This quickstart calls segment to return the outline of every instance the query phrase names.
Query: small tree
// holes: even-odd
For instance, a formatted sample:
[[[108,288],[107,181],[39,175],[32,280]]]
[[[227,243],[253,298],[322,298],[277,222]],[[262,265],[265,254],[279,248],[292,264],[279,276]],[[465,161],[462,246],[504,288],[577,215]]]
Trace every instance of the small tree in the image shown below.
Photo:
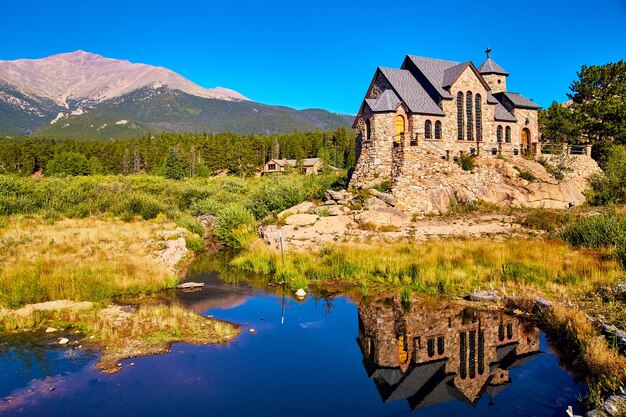
[[[63,152],[54,156],[52,160],[48,163],[47,169],[47,173],[51,175],[79,176],[90,175],[90,170],[89,163],[86,157],[82,154],[74,152]]]
[[[179,180],[185,178],[187,175],[187,171],[184,160],[179,150],[172,146],[169,150],[164,163],[164,167],[163,172],[165,177],[169,179],[174,179]]]

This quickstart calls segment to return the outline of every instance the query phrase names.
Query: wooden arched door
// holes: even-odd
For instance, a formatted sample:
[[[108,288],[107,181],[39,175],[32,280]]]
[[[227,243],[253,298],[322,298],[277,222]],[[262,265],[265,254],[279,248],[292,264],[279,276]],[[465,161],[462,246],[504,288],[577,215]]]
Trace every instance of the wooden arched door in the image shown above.
[[[522,151],[526,154],[530,154],[531,152],[531,136],[530,132],[528,128],[523,128],[521,132],[521,143]]]

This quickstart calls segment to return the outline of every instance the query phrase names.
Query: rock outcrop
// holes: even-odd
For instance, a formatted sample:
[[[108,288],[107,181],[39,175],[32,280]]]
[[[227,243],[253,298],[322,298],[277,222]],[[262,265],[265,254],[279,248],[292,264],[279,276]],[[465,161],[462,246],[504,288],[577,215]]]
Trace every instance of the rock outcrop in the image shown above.
[[[466,171],[452,161],[434,157],[428,150],[414,150],[408,159],[406,154],[402,164],[396,167],[392,185],[392,195],[397,198],[397,207],[405,211],[417,213],[446,212],[454,202],[474,203],[479,200],[499,205],[509,205],[519,207],[562,209],[567,208],[569,204],[580,205],[585,201],[584,190],[588,188],[587,178],[600,170],[594,160],[585,155],[571,156],[562,180],[558,180],[537,161],[516,157],[506,159],[488,158],[477,158],[477,166],[471,171]],[[548,158],[544,164],[555,164]]]

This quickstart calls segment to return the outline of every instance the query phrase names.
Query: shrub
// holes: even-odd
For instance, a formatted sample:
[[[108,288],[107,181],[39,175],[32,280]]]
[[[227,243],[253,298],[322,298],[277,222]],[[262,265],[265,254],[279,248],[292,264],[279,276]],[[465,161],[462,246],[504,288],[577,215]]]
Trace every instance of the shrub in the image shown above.
[[[187,249],[195,253],[199,253],[203,251],[204,247],[204,241],[200,236],[194,235],[193,236],[189,236],[185,237]]]
[[[145,220],[157,218],[157,215],[165,211],[165,208],[163,204],[153,196],[140,192],[134,193],[129,197],[126,207],[127,211],[132,214],[139,215]]]
[[[380,192],[387,193],[391,188],[391,181],[388,180],[374,186],[374,190],[375,189]]]
[[[618,217],[614,215],[596,215],[581,219],[577,222],[570,224],[561,231],[559,236],[569,244],[575,247],[599,248],[604,247],[615,247],[622,243],[626,240],[626,219]]]
[[[463,170],[468,171],[472,171],[475,167],[475,162],[474,158],[466,155],[465,154],[461,154],[456,162]]]
[[[519,173],[519,177],[529,182],[532,182],[536,180],[536,178],[535,176],[532,172],[528,171],[520,171]]]
[[[540,209],[532,209],[519,220],[519,224],[529,229],[538,230],[543,230],[552,233],[568,222],[568,216],[564,211],[559,211]]]
[[[590,181],[592,189],[587,195],[589,203],[595,205],[600,205],[612,203],[617,203],[621,204],[626,203],[626,146],[614,146],[610,148],[604,170],[604,174],[597,174],[591,177]]]
[[[251,230],[253,230],[256,222],[253,214],[244,206],[238,203],[230,203],[220,209],[217,215],[218,219],[217,221],[216,234],[220,241],[232,249],[236,250],[241,249],[242,235],[250,234]]]

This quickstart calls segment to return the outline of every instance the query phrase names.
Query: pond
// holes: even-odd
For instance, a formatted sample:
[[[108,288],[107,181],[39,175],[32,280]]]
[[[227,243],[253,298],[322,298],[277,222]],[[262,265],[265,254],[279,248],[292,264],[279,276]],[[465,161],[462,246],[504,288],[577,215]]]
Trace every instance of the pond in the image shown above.
[[[586,387],[562,367],[545,334],[520,318],[495,311],[477,311],[463,304],[425,299],[404,307],[391,299],[373,300],[357,306],[348,296],[319,298],[309,295],[303,302],[248,283],[229,284],[221,280],[217,273],[197,270],[188,279],[207,283],[202,291],[176,294],[180,301],[195,312],[242,324],[244,332],[229,344],[217,346],[174,345],[170,354],[123,361],[123,370],[110,376],[95,369],[97,353],[54,346],[44,339],[12,338],[0,342],[0,415],[41,416],[87,415],[92,416],[308,416],[331,415],[389,416],[413,415],[426,416],[456,415],[473,416],[563,416],[568,405],[576,406],[576,398],[586,393]]]

